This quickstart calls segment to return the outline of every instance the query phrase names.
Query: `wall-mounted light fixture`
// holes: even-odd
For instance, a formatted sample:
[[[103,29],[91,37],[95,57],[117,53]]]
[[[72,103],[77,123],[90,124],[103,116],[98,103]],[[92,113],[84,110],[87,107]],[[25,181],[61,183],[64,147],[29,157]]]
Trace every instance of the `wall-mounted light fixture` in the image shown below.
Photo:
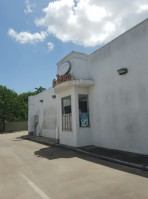
[[[42,103],[43,103],[43,99],[39,101],[41,102]]]
[[[118,70],[117,71],[119,75],[122,75],[128,73],[128,69],[126,68],[122,68]]]
[[[55,99],[56,97],[56,95],[52,95],[52,98]]]

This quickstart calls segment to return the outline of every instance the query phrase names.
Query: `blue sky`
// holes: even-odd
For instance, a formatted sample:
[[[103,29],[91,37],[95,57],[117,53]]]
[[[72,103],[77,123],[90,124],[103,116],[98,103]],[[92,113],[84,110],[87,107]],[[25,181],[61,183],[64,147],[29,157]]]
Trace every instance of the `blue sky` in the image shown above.
[[[38,87],[42,86],[46,88],[51,87],[53,78],[55,78],[57,70],[56,63],[70,52],[73,51],[77,51],[89,54],[130,28],[148,17],[148,0],[125,0],[124,2],[120,0],[111,1],[111,0],[60,0],[55,1],[47,0],[0,0],[0,25],[1,23],[0,34],[0,85],[4,85],[18,93],[33,91],[35,87]]]

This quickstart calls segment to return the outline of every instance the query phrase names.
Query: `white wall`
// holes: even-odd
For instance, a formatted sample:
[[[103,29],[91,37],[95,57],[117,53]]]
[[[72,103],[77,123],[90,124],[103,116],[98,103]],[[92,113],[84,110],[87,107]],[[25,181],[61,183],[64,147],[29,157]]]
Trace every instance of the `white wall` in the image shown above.
[[[38,95],[29,98],[29,130],[33,131],[33,118],[37,113],[39,116],[39,123],[37,127],[37,134],[41,133],[44,136],[55,137],[55,132],[56,126],[58,127],[60,136],[60,143],[73,146],[80,146],[93,144],[102,147],[140,153],[148,154],[148,54],[148,20],[147,20],[125,33],[92,54],[88,56],[82,53],[72,52],[60,61],[57,65],[58,66],[66,61],[70,61],[72,65],[71,74],[75,76],[75,79],[82,79],[95,80],[95,86],[79,85],[68,82],[57,86],[57,99],[52,99],[51,97],[54,93],[54,89],[50,89]],[[90,128],[79,128],[78,98],[78,94],[89,94],[89,104]],[[71,132],[62,131],[62,123],[61,102],[61,98],[71,95],[72,105],[72,119],[73,131]],[[124,68],[128,68],[128,73],[121,76],[117,73],[117,69]],[[41,98],[44,102],[40,103]]]
[[[29,97],[29,120],[28,124],[29,132],[35,132],[36,130],[36,135],[41,135],[47,137],[55,138],[56,136],[57,117],[57,98],[53,99],[51,95],[55,95],[54,90],[53,88],[50,88],[37,95]],[[36,128],[35,129],[34,122],[34,116],[37,115],[39,116],[39,122]],[[43,100],[43,102],[40,102],[40,100]]]
[[[73,146],[77,146],[77,139],[75,120],[76,120],[75,109],[75,99],[74,101],[75,96],[74,87],[70,87],[72,88],[62,90],[60,93],[59,91],[57,95],[58,97],[58,123],[59,135],[60,143],[63,144]],[[68,96],[71,96],[72,115],[72,131],[63,131],[62,128],[62,110],[61,106],[62,108],[61,99]]]
[[[90,70],[91,78],[95,80],[95,86],[91,87],[89,91],[90,97],[91,124],[93,135],[93,143],[99,146],[116,149],[147,154],[148,154],[148,54],[148,19],[146,21],[122,35],[99,50],[90,55],[88,59],[88,63],[91,67]],[[118,76],[117,70],[123,67],[128,68],[129,73],[122,76]]]
[[[92,144],[92,139],[91,128],[85,128],[79,127],[79,119],[78,98],[78,94],[88,94],[88,88],[80,86],[79,86],[75,83],[71,86],[69,81],[68,83],[65,83],[65,88],[64,87],[59,89],[56,88],[55,91],[57,92],[59,108],[58,107],[59,112],[58,116],[59,120],[60,141],[60,143],[73,146],[83,146]],[[83,79],[84,80],[90,80],[90,74],[88,68],[88,55],[82,53],[74,52],[74,51],[70,53],[57,64],[57,74],[58,72],[58,67],[63,63],[66,61],[70,62],[72,67],[70,72],[73,77],[74,75],[75,80]],[[61,117],[62,119],[61,106],[61,99],[64,97],[68,96],[71,95],[72,109],[72,124],[73,128],[72,131],[62,131],[62,122]],[[68,85],[69,83],[69,86],[66,87],[67,84]]]
[[[73,77],[77,80],[82,79],[90,79],[90,74],[88,68],[88,55],[84,54],[85,53],[80,53],[72,51],[71,53],[70,53],[57,64],[57,72],[58,74],[58,69],[60,65],[66,61],[69,61],[70,62],[72,67],[70,72]]]
[[[88,105],[90,108],[89,97],[89,91],[87,87],[75,87],[75,96],[76,106],[75,110],[76,114],[76,124],[77,140],[77,146],[93,145],[91,144],[93,144],[92,137],[91,122],[90,122],[90,127],[80,127],[79,120],[79,118],[78,97],[79,94],[84,94],[88,95]],[[89,113],[89,118],[90,120],[91,121],[91,116]]]

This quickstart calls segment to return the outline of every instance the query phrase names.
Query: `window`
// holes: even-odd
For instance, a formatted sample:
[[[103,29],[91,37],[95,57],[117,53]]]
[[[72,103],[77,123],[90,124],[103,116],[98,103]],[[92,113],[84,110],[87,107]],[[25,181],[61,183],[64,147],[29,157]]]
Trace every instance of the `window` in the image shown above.
[[[89,117],[88,102],[88,95],[84,95],[80,94],[78,96],[79,110],[79,117],[80,127],[89,127]]]
[[[72,131],[72,121],[71,106],[71,96],[66,96],[68,97],[62,98],[62,130],[68,131]]]

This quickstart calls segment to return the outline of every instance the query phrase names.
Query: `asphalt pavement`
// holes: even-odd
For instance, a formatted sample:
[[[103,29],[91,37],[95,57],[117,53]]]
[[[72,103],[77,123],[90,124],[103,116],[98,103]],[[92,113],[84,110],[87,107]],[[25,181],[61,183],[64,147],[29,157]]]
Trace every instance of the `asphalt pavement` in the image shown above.
[[[74,151],[58,147],[48,146],[20,138],[23,135],[27,135],[27,132],[16,132],[18,133],[4,134],[0,134],[0,198],[3,199],[76,199],[137,199],[148,199],[148,172],[146,171],[128,167],[121,165],[80,154]]]
[[[108,161],[123,165],[148,171],[148,155],[140,154],[131,152],[123,151],[112,149],[104,148],[96,146],[91,146],[77,147],[73,147],[65,145],[60,144],[56,142],[56,139],[50,138],[49,137],[35,136],[26,135],[21,137],[24,139],[27,139],[35,142],[45,144],[45,145],[59,147],[70,150],[87,155],[93,157]]]

